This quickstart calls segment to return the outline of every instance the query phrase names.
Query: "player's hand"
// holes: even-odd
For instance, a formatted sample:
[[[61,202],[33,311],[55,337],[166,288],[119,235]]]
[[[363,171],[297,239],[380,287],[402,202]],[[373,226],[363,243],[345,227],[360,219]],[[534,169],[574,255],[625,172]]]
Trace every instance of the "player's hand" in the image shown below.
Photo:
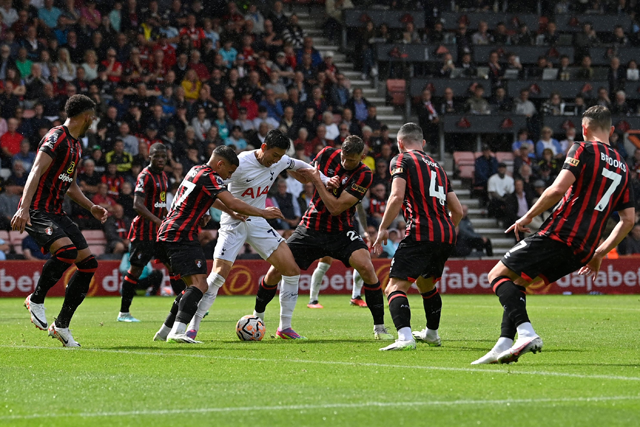
[[[26,225],[31,226],[29,210],[24,208],[19,208],[12,218],[11,223],[12,230],[16,230],[23,234]]]
[[[232,219],[237,220],[244,222],[245,222],[248,217],[248,216],[231,211],[229,214]]]
[[[372,246],[373,250],[373,253],[378,254],[378,255],[382,253],[382,246],[387,243],[388,235],[388,230],[379,230],[378,233],[377,237],[375,241]]]
[[[109,215],[107,209],[101,206],[97,205],[93,205],[90,210],[91,214],[102,223],[104,224],[106,221]]]
[[[340,184],[340,178],[339,176],[335,176],[331,178],[330,178],[326,185],[326,188],[330,191],[339,188]]]
[[[371,250],[373,241],[371,242],[369,234],[365,231],[362,235],[362,237],[365,243],[366,243],[370,250]]]
[[[307,168],[303,169],[299,169],[296,171],[309,181],[315,184],[319,181],[320,181],[320,173],[318,169],[312,168]]]
[[[201,219],[199,223],[200,227],[205,227],[211,219],[211,215],[207,214],[205,214]]]
[[[523,233],[523,238],[525,233],[531,233],[531,230],[526,226],[531,223],[531,219],[525,216],[518,220],[505,231],[505,233],[514,232],[517,240],[520,240],[519,233]]]
[[[273,207],[268,207],[262,211],[262,217],[266,219],[284,219],[284,217],[280,209]]]
[[[582,275],[591,276],[595,279],[597,276],[600,269],[603,257],[598,255],[594,255],[590,261],[584,266],[579,270],[579,274]]]

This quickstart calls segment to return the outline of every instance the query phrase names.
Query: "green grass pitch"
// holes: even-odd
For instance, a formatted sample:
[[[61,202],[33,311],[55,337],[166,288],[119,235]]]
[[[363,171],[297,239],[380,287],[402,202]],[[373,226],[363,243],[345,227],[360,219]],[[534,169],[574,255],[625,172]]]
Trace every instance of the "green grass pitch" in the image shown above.
[[[253,309],[253,297],[220,297],[203,323],[199,337],[204,345],[183,345],[153,342],[152,337],[166,315],[172,299],[136,297],[131,312],[144,321],[139,324],[116,323],[119,298],[88,298],[79,309],[70,327],[83,348],[67,349],[31,324],[20,299],[0,299],[0,426],[267,426],[624,426],[640,426],[640,296],[528,296],[529,315],[545,344],[543,353],[524,355],[517,364],[473,366],[469,363],[487,352],[498,337],[502,309],[494,296],[443,296],[442,347],[434,349],[423,344],[415,352],[378,352],[383,343],[374,341],[369,310],[349,306],[349,296],[320,296],[325,310],[306,309],[307,296],[301,294],[294,317],[294,329],[311,339],[305,342],[274,340],[279,308],[277,299],[267,308],[267,334],[263,342],[243,343],[235,337],[235,322]],[[424,314],[419,296],[410,296],[413,329],[424,328]],[[48,321],[52,321],[62,302],[60,298],[48,298]],[[387,326],[393,326],[387,311]]]

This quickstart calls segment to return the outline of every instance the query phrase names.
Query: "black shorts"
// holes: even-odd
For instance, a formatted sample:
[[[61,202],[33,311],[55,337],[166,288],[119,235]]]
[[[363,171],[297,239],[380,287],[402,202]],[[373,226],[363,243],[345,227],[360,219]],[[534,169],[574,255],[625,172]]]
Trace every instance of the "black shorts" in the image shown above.
[[[199,242],[164,242],[158,242],[163,246],[170,261],[172,273],[177,274],[183,277],[199,274],[207,274],[208,271],[204,252]]]
[[[406,237],[399,245],[397,250],[394,255],[391,265],[389,277],[414,282],[420,277],[426,278],[433,277],[436,282],[441,278],[446,262],[455,249],[455,245],[447,243],[428,241],[416,241],[410,237]]]
[[[505,254],[501,261],[504,265],[527,281],[531,282],[538,277],[544,280],[546,284],[554,282],[568,274],[572,273],[580,268],[584,265],[574,254],[571,248],[565,244],[547,237],[533,235],[521,241]]]
[[[51,244],[56,241],[62,238],[68,237],[78,250],[87,249],[88,245],[83,235],[77,225],[65,214],[55,214],[34,210],[30,210],[30,218],[31,226],[27,225],[25,228],[28,233],[43,250],[44,253],[48,252]]]
[[[132,266],[139,267],[145,267],[150,260],[155,259],[164,264],[169,266],[170,262],[163,244],[155,241],[134,240],[130,244],[130,262]]]
[[[352,254],[359,249],[369,249],[357,231],[353,230],[347,230],[337,233],[324,233],[308,229],[302,226],[298,226],[295,231],[288,239],[287,243],[291,250],[295,260],[300,269],[305,270],[316,260],[323,257],[328,256],[341,261],[346,267],[350,267],[349,260]]]

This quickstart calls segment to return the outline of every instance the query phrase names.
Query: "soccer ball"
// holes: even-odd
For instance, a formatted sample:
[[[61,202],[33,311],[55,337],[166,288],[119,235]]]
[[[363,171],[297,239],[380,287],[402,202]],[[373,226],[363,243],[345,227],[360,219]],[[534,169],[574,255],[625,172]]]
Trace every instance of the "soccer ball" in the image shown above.
[[[263,321],[259,317],[251,315],[246,315],[241,318],[237,323],[236,328],[236,333],[238,337],[241,341],[261,341],[265,334],[265,327]]]

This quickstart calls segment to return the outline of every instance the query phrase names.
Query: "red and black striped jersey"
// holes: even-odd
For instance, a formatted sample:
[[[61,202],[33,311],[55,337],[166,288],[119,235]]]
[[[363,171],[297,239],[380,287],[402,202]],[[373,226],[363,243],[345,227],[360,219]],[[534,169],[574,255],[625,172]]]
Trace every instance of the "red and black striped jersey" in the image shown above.
[[[210,166],[206,164],[193,167],[184,178],[173,199],[172,205],[167,216],[163,221],[158,231],[158,240],[172,242],[197,241],[198,237],[200,219],[205,215],[220,193],[227,190],[222,180]]]
[[[386,209],[387,204],[387,200],[379,200],[373,197],[371,197],[369,201],[369,207],[366,212],[370,215],[378,214],[383,215]]]
[[[567,155],[563,168],[573,174],[576,179],[552,214],[541,227],[538,234],[567,244],[584,263],[589,261],[598,245],[607,221],[613,212],[623,210],[634,206],[634,197],[629,185],[630,179],[627,165],[617,151],[604,143],[587,141],[574,143]]]
[[[57,214],[63,214],[62,204],[65,195],[74,179],[77,165],[82,154],[81,142],[71,136],[67,128],[62,125],[53,128],[43,137],[38,146],[38,150],[52,157],[52,162],[48,168],[41,176],[32,200],[30,208],[39,211]]]
[[[429,241],[454,244],[456,240],[455,227],[447,209],[447,194],[453,192],[451,184],[445,171],[439,164],[423,151],[412,150],[400,154],[392,159],[390,166],[392,180],[403,178],[406,182],[406,187],[403,205],[403,211],[406,222],[405,236],[410,237],[416,241]]]
[[[340,177],[340,187],[332,192],[337,199],[345,191],[360,200],[364,197],[372,182],[373,176],[371,170],[361,162],[354,170],[346,170],[342,167],[340,154],[341,150],[329,147],[325,147],[316,157],[312,163],[313,166],[317,166],[324,175],[330,178],[336,176]],[[331,215],[316,190],[311,201],[301,220],[301,225],[308,229],[330,233],[352,229],[355,227],[354,216],[356,209],[355,205],[347,209],[337,216]]]
[[[165,216],[166,210],[166,194],[168,190],[169,181],[164,171],[158,173],[151,170],[149,166],[142,170],[138,176],[134,193],[144,199],[144,205],[152,214],[161,219]],[[132,222],[129,232],[129,240],[156,241],[157,238],[158,226],[141,215],[137,215]]]

